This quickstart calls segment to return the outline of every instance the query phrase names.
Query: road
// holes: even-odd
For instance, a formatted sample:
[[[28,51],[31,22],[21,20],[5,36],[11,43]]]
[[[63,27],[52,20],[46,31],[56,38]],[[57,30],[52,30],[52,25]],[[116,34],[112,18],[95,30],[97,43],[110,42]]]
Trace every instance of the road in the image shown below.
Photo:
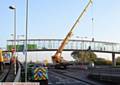
[[[107,85],[105,84],[96,82],[88,79],[87,76],[89,72],[88,70],[77,68],[70,68],[65,70],[55,69],[48,69],[48,78],[49,76],[48,81],[49,85]]]

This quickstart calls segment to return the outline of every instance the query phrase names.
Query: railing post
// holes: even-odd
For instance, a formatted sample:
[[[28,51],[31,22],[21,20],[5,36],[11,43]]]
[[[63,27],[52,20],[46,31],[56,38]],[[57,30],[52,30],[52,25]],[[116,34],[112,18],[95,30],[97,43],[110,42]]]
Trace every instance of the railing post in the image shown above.
[[[112,53],[112,66],[116,67],[114,66],[116,66],[115,54],[116,53]]]

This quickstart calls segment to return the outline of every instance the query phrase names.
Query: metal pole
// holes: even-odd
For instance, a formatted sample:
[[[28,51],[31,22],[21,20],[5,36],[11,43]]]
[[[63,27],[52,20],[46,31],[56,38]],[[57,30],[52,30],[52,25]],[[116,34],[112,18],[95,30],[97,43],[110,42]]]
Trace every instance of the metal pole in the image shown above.
[[[17,58],[18,60],[18,56],[19,46],[19,35],[17,35],[17,45],[18,47],[16,51],[17,51]]]
[[[27,36],[28,32],[27,34],[28,30],[28,0],[26,0],[26,33],[25,46],[25,82],[27,82]]]
[[[11,6],[8,7],[14,11],[14,51],[15,49],[14,55],[15,59],[14,66],[14,73],[16,76],[16,5],[15,7]]]
[[[14,74],[16,75],[16,7],[14,10],[14,43],[15,53],[15,57],[14,70],[15,70]]]

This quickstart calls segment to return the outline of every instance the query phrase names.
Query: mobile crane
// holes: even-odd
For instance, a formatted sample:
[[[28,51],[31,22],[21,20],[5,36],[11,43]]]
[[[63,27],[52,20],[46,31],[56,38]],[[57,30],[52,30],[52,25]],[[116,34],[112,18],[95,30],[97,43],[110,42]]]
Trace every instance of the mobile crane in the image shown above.
[[[89,6],[91,3],[92,5],[92,0],[89,0],[88,4],[87,4],[82,12],[79,16],[76,21],[73,25],[71,29],[66,36],[62,42],[59,48],[58,48],[56,52],[52,57],[53,64],[55,65],[55,68],[62,68],[66,69],[66,66],[70,64],[65,60],[63,58],[62,56],[61,58],[62,52],[65,46],[68,42],[72,35],[73,31],[73,30],[78,23],[81,18]]]

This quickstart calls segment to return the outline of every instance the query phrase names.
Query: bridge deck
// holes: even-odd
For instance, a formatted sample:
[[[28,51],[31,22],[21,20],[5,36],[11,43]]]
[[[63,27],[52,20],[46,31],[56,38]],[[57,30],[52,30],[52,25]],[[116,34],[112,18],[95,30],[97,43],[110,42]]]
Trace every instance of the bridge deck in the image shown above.
[[[90,48],[91,51],[97,52],[112,53],[114,52],[119,54],[120,52],[120,43],[106,42],[98,41],[82,40],[70,40],[66,45],[64,49],[64,51],[68,51],[79,50],[88,50]],[[31,51],[56,51],[60,45],[63,40],[61,39],[28,39],[28,50]],[[16,40],[16,44],[18,45],[19,49],[16,50],[18,51],[22,51],[24,50],[24,46],[25,40]],[[9,48],[10,50],[10,46],[13,44],[14,40],[7,40],[7,46],[9,46],[8,50]]]

